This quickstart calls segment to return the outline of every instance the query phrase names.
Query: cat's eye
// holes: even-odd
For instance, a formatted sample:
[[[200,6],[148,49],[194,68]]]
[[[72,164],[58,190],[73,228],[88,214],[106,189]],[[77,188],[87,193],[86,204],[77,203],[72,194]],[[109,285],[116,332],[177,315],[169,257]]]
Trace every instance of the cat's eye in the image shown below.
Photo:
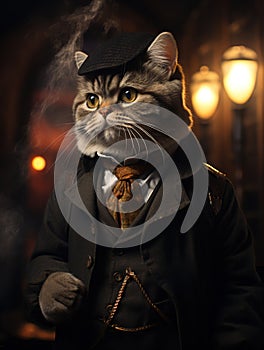
[[[119,97],[120,101],[127,103],[131,103],[135,101],[137,97],[137,91],[133,88],[127,87],[122,90]]]
[[[99,106],[99,98],[96,94],[90,93],[87,96],[86,101],[87,107],[90,109],[97,109]]]

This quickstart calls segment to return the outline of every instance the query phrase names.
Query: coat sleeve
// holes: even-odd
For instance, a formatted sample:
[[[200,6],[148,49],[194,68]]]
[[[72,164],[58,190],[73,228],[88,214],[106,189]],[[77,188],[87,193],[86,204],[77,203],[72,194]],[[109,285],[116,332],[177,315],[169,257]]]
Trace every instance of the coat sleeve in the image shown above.
[[[216,291],[215,306],[213,311],[215,322],[212,330],[214,350],[264,350],[264,291],[263,284],[257,274],[255,269],[255,265],[252,235],[236,198],[233,187],[228,179],[226,182],[221,209],[216,218],[216,241],[218,254],[216,260]]]
[[[44,326],[46,322],[42,314],[39,305],[38,299],[39,293],[43,283],[50,274],[57,271],[68,272],[68,245],[67,241],[68,235],[68,225],[59,208],[56,198],[55,193],[53,192],[47,203],[43,223],[36,241],[36,245],[28,265],[26,276],[26,306],[29,319],[33,322]]]

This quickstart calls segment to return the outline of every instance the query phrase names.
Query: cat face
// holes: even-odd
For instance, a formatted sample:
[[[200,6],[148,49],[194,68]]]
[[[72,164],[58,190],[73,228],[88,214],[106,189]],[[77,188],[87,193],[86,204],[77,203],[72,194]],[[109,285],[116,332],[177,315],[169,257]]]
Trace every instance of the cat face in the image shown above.
[[[190,112],[184,103],[183,88],[183,79],[177,60],[177,48],[174,38],[170,33],[164,32],[157,36],[146,51],[124,66],[115,68],[102,70],[97,74],[88,74],[79,78],[78,87],[78,93],[74,101],[73,108],[75,119],[75,129],[77,137],[78,146],[81,152],[89,156],[93,156],[98,152],[102,153],[108,147],[122,140],[140,138],[148,139],[165,147],[171,142],[169,138],[145,123],[141,124],[149,113],[153,113],[153,109],[147,108],[147,104],[164,107],[175,113],[189,124]],[[76,59],[77,68],[81,66],[88,56],[81,52],[76,52]],[[116,153],[122,151],[117,149]]]

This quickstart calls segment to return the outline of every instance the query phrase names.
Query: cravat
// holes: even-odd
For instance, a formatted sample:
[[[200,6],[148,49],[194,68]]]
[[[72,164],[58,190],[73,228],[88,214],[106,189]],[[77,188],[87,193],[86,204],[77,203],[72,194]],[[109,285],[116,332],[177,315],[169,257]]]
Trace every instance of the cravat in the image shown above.
[[[113,173],[118,179],[112,190],[114,196],[110,196],[108,200],[108,209],[114,219],[118,224],[120,228],[125,229],[129,227],[139,213],[142,207],[143,199],[140,187],[138,183],[134,180],[138,178],[143,174],[149,172],[150,168],[150,164],[146,164],[145,162],[141,162],[127,166],[118,166],[114,169]],[[136,210],[131,212],[122,212],[120,207],[120,203],[128,201],[133,198],[133,203],[138,203]],[[132,191],[132,182],[133,184],[133,194]]]

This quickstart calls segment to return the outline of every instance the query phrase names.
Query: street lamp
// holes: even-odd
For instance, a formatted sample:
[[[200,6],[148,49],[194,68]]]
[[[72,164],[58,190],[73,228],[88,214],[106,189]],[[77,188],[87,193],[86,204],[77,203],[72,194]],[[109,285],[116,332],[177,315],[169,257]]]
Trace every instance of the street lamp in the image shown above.
[[[242,179],[243,181],[244,141],[244,123],[245,105],[252,95],[256,84],[258,65],[256,52],[251,49],[241,45],[239,46],[232,46],[223,53],[222,62],[223,84],[228,97],[234,103],[233,112],[233,116],[232,137],[234,154],[235,170],[235,175],[238,199],[242,202],[243,198],[243,186]]]
[[[220,86],[219,77],[217,73],[209,70],[208,66],[201,66],[199,72],[195,73],[192,77],[191,86],[191,93],[192,105],[194,110],[198,117],[204,120],[209,119],[215,112],[218,105],[219,99],[219,92]]]
[[[241,45],[242,46],[233,46],[226,50],[223,55],[222,60],[223,84],[226,92],[231,101],[239,105],[244,104],[248,101],[252,94],[254,90],[256,82],[257,72],[258,67],[257,56],[256,52],[246,47]]]
[[[201,66],[199,71],[193,74],[190,87],[191,91],[191,96],[192,106],[196,115],[197,115],[202,122],[202,126],[201,131],[200,140],[206,155],[209,156],[210,152],[210,147],[207,146],[210,144],[210,125],[209,120],[214,114],[217,108],[219,102],[219,98],[220,82],[219,77],[217,73],[209,70],[208,66]]]

